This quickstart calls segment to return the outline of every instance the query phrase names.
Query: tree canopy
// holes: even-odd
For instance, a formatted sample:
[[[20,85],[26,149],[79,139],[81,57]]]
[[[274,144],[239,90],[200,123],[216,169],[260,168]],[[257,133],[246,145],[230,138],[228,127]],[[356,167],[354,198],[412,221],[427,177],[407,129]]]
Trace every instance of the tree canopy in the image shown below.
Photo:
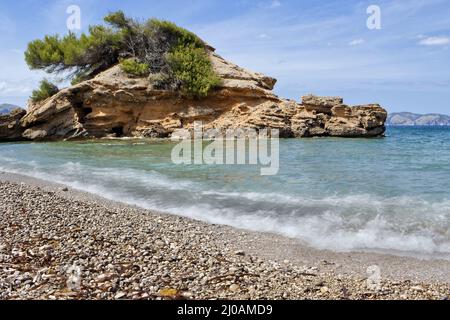
[[[198,98],[206,96],[219,82],[219,78],[215,73],[208,55],[205,43],[193,33],[171,22],[157,19],[151,19],[141,22],[128,17],[120,10],[104,17],[105,25],[95,25],[89,27],[89,32],[78,36],[70,31],[66,36],[54,35],[48,35],[43,38],[30,42],[25,53],[25,60],[30,68],[43,70],[50,74],[65,73],[75,83],[90,79],[105,70],[119,63],[124,71],[135,76],[150,76],[149,79],[161,79],[156,83],[159,89],[178,90],[189,97]]]

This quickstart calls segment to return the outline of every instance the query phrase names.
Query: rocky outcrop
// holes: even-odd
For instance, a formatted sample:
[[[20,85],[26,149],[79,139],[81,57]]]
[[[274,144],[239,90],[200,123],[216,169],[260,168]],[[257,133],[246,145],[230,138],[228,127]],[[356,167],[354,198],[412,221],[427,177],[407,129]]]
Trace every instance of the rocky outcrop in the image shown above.
[[[20,125],[20,121],[26,113],[26,111],[19,108],[13,110],[8,114],[0,115],[0,141],[7,141],[22,140],[23,129]]]
[[[177,92],[158,90],[152,86],[151,78],[130,78],[117,65],[90,80],[62,90],[54,96],[38,104],[29,103],[29,111],[20,123],[23,130],[22,136],[27,139],[66,139],[88,137],[169,137],[176,129],[192,127],[195,121],[202,121],[206,128],[214,128],[223,131],[236,128],[252,128],[256,129],[269,128],[279,129],[282,137],[338,136],[349,137],[369,137],[383,135],[387,112],[378,105],[373,105],[350,107],[344,104],[342,98],[306,96],[301,103],[293,101],[281,99],[271,92],[277,80],[259,73],[248,71],[224,59],[211,50],[210,55],[214,68],[222,80],[221,85],[206,98],[199,100],[182,99]]]
[[[349,107],[343,104],[337,104],[331,107],[325,113],[323,103],[303,105],[292,101],[285,100],[277,102],[270,101],[259,104],[256,108],[251,108],[245,103],[241,103],[222,115],[207,126],[212,128],[225,129],[249,128],[256,129],[271,128],[280,130],[280,136],[286,138],[297,137],[331,136],[342,137],[373,137],[382,135],[385,130],[384,124],[387,114],[385,110],[378,105],[373,105]],[[308,96],[303,99],[309,101],[308,99],[327,100],[331,98],[322,97]]]

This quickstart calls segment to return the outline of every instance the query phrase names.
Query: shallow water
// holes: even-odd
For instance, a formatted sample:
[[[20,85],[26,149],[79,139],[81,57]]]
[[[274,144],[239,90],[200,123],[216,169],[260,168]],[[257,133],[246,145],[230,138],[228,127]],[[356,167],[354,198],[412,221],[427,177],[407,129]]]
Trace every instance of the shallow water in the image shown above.
[[[115,200],[220,224],[225,224],[260,231],[267,231],[301,239],[317,248],[341,251],[359,250],[384,251],[450,259],[450,127],[398,127],[389,129],[386,138],[372,139],[345,139],[333,138],[280,140],[280,173],[275,176],[261,176],[258,166],[174,165],[169,158],[174,143],[158,141],[109,141],[41,143],[9,143],[0,145],[0,170],[27,175],[64,184]]]

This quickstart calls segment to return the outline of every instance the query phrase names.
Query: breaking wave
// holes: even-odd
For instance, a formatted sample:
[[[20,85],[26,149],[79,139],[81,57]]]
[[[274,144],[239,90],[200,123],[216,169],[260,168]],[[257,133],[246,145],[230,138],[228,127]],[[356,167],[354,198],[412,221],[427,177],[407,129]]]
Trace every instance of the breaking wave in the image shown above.
[[[211,186],[197,181],[193,182],[164,175],[154,170],[147,170],[107,167],[95,167],[78,162],[66,162],[55,166],[37,161],[23,161],[10,157],[0,156],[0,171],[22,174],[66,185],[79,190],[90,192],[103,197],[148,209],[163,211],[216,224],[220,224],[257,231],[276,233],[301,240],[316,248],[343,251],[363,250],[434,256],[450,260],[450,201],[446,200],[433,202],[412,196],[389,197],[367,194],[355,194],[343,196],[334,195],[325,197],[299,196],[294,194],[271,192],[246,192],[212,191]]]

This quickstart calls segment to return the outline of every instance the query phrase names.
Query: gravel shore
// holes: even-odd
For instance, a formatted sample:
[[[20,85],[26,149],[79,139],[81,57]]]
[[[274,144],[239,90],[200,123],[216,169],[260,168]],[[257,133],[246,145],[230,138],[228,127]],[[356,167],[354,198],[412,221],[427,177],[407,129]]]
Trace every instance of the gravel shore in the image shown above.
[[[449,261],[424,261],[411,258],[383,257],[384,261],[396,261],[400,264],[411,265],[411,278],[405,270],[401,277],[394,272],[382,278],[380,290],[369,288],[365,274],[350,271],[338,263],[347,260],[354,262],[347,254],[336,254],[337,259],[330,261],[330,254],[312,259],[305,248],[304,255],[293,249],[289,254],[296,252],[295,258],[287,260],[287,253],[277,252],[289,244],[291,240],[214,225],[141,209],[103,200],[55,185],[39,186],[30,182],[20,183],[21,178],[0,174],[0,299],[439,299],[449,299]],[[417,265],[430,273],[416,279]],[[360,269],[365,271],[369,265],[361,264]],[[271,242],[271,247],[263,250]]]

